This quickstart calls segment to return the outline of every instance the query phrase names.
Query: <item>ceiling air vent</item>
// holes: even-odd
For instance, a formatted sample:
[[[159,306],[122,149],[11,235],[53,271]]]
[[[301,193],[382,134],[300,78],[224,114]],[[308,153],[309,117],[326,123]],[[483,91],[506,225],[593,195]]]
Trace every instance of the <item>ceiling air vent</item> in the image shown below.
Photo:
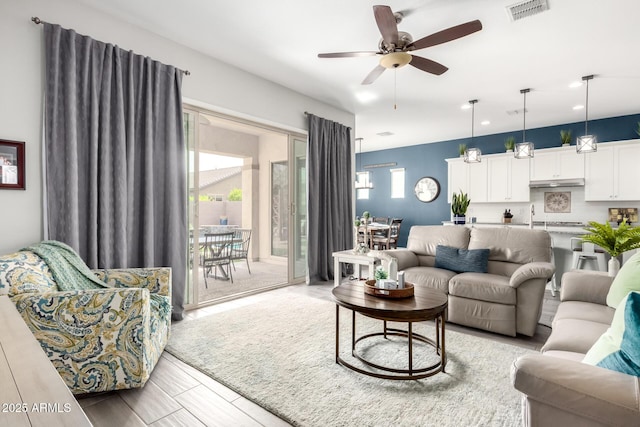
[[[507,12],[512,21],[516,21],[537,14],[549,9],[547,0],[526,0],[515,4],[510,5],[506,7]]]
[[[394,135],[394,133],[389,131],[386,131],[378,133],[375,135],[382,136],[390,136]]]

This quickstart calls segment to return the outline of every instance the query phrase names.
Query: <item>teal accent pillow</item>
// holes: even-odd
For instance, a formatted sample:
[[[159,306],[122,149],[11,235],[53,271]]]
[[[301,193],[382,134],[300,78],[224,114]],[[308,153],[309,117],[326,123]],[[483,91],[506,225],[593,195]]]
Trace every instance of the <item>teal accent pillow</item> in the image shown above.
[[[610,328],[602,335],[585,356],[582,362],[635,376],[640,377],[640,292],[630,292],[621,302],[616,311]]]
[[[463,249],[441,245],[436,246],[435,267],[445,269],[459,273],[466,272],[470,272],[487,273],[488,261],[490,249],[475,249],[471,250]]]
[[[640,292],[640,252],[638,252],[625,262],[614,279],[607,295],[606,301],[608,306],[614,308],[618,307],[621,301],[629,292],[633,291]]]

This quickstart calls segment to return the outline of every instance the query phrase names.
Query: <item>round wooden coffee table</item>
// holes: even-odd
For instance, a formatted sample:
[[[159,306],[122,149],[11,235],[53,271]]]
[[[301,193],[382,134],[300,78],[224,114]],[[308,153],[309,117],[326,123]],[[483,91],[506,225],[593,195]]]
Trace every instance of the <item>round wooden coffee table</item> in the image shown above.
[[[445,340],[445,317],[447,305],[447,297],[445,293],[425,287],[416,287],[414,297],[393,299],[369,295],[364,292],[364,282],[346,283],[334,288],[332,292],[336,305],[336,363],[363,374],[384,379],[409,380],[414,380],[428,377],[444,371],[446,363]],[[372,337],[390,335],[407,337],[408,347],[408,369],[402,369],[384,366],[370,362],[357,352],[356,347],[357,343]],[[339,334],[340,306],[352,310],[352,327],[351,352],[352,356],[371,368],[389,373],[376,372],[355,366],[340,357],[339,344]],[[440,357],[439,361],[431,366],[414,368],[413,363],[413,343],[414,339],[433,346]],[[382,332],[369,334],[356,338],[356,313],[384,321]],[[436,326],[436,335],[434,340],[413,332],[413,322],[435,320]],[[387,321],[407,322],[407,331],[387,327]]]

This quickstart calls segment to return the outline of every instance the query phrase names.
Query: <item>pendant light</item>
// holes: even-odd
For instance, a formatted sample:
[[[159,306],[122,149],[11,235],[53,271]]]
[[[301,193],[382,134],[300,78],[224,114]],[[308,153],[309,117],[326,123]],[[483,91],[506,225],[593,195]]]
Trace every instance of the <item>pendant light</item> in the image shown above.
[[[373,188],[373,184],[370,181],[370,176],[368,171],[361,171],[361,162],[362,164],[361,153],[362,153],[361,148],[362,138],[357,138],[355,139],[359,144],[359,152],[360,156],[358,156],[359,161],[359,165],[357,169],[356,174],[355,189],[369,189]]]
[[[586,90],[585,113],[585,135],[577,138],[576,150],[579,154],[583,153],[596,152],[597,150],[597,139],[595,135],[588,135],[588,98],[589,80],[593,79],[595,75],[589,75],[587,76],[583,76],[581,80],[586,81]]]
[[[533,157],[534,153],[534,144],[530,142],[526,142],[526,94],[530,92],[530,88],[525,89],[521,89],[520,91],[523,95],[524,100],[523,117],[523,133],[522,142],[515,145],[514,156],[515,158],[522,159]]]
[[[478,148],[467,148],[464,153],[464,162],[469,163],[481,162],[481,150]],[[471,144],[473,144],[474,132],[475,104],[479,101],[476,99],[468,101],[472,108],[471,134]]]

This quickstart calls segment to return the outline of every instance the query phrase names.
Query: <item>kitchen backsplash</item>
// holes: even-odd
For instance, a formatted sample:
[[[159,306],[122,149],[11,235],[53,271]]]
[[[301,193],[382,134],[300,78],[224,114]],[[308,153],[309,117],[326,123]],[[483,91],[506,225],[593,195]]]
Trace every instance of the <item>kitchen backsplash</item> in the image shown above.
[[[500,223],[505,209],[509,209],[513,215],[512,223],[529,223],[529,207],[533,202],[535,214],[533,218],[534,221],[573,222],[586,222],[591,221],[604,222],[608,220],[608,208],[640,208],[640,201],[624,202],[584,202],[584,187],[558,187],[554,188],[534,188],[530,190],[530,203],[476,203],[472,200],[467,212],[467,218],[476,216],[477,222]],[[545,212],[544,205],[545,192],[570,193],[570,213]]]

